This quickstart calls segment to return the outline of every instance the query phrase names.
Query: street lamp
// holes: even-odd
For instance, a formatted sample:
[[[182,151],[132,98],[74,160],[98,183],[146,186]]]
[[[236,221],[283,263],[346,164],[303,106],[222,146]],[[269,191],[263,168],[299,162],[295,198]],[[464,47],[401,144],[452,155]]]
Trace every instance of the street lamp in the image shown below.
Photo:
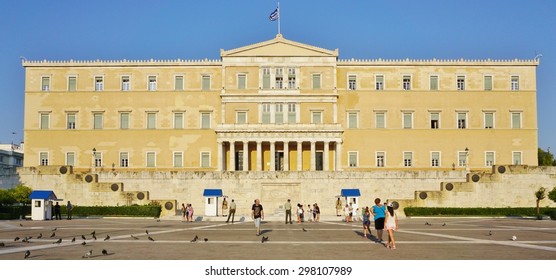
[[[465,149],[465,168],[466,172],[469,172],[468,157],[469,159],[469,150],[467,146]]]

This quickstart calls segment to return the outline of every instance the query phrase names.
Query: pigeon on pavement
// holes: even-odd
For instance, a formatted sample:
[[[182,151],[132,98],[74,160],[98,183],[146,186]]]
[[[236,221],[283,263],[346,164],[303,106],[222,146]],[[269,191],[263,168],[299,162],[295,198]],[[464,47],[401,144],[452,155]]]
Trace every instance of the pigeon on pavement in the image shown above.
[[[50,237],[51,238],[55,237],[55,232],[53,232]]]
[[[37,239],[41,239],[43,235],[42,234],[41,232],[38,237],[37,235]]]
[[[151,241],[156,241],[151,237],[150,236],[147,238]]]
[[[86,237],[83,235],[81,236],[83,240],[86,240]]]
[[[87,252],[86,253],[82,258],[89,258],[92,254],[92,250],[91,250]]]
[[[204,242],[208,242],[208,238],[204,238]]]
[[[92,237],[94,240],[98,240],[97,239],[96,235],[92,235]]]
[[[24,259],[27,259],[30,255],[31,254],[29,250],[28,250],[25,252]]]
[[[302,228],[303,232],[307,232],[308,231],[304,228]]]
[[[110,238],[110,237],[108,234],[104,240],[105,241],[109,240]]]
[[[108,255],[108,254],[107,250],[103,249],[102,252],[103,255]]]
[[[0,247],[5,247],[5,244],[2,242],[0,242]]]
[[[512,236],[511,240],[515,241],[516,239],[517,241],[517,237],[515,235],[513,236]]]
[[[71,241],[73,244],[76,240],[76,238],[74,236]]]
[[[87,243],[84,241],[80,244],[83,245],[85,246]]]
[[[90,234],[94,236],[95,234],[96,236],[96,231],[94,231]]]
[[[57,226],[56,228],[52,229],[52,231],[56,231],[57,230]]]
[[[55,242],[52,244],[61,244],[62,240],[62,238],[60,238]]]
[[[189,242],[196,242],[198,240],[198,236],[197,235]]]
[[[148,230],[145,231],[147,235],[149,234]]]
[[[135,240],[138,240],[139,238],[133,235],[130,236]]]
[[[264,243],[268,241],[270,239],[268,237],[264,236],[263,236],[261,240],[261,243]]]
[[[20,238],[19,237],[15,237],[14,240],[14,242],[20,240]]]

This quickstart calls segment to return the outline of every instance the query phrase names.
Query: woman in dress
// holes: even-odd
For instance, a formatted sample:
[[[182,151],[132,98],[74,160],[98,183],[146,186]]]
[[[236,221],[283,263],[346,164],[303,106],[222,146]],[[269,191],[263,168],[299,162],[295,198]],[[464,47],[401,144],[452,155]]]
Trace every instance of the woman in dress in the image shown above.
[[[363,223],[363,228],[364,232],[363,237],[365,239],[367,239],[367,230],[371,236],[370,227],[370,218],[371,214],[369,208],[370,207],[365,207],[364,211],[363,212],[363,219],[362,217]]]
[[[388,203],[387,206],[387,211],[385,219],[385,229],[387,230],[388,234],[388,239],[387,248],[396,249],[394,235],[394,231],[398,231],[398,220],[397,216],[394,211],[392,203]]]
[[[186,220],[186,207],[184,203],[182,203],[181,213],[182,215],[182,222],[185,222]]]
[[[187,218],[188,222],[192,222],[193,221],[192,219],[194,210],[193,209],[192,205],[190,204],[188,204],[188,216]]]

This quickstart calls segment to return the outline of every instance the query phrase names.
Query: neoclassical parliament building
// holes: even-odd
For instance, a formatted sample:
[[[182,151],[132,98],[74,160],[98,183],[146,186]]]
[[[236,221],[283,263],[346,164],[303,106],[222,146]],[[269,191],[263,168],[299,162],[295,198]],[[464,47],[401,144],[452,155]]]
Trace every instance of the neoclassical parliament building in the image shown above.
[[[206,171],[363,171],[395,169],[433,170],[490,169],[494,165],[537,165],[537,151],[536,60],[403,59],[397,60],[373,59],[340,59],[338,50],[329,50],[289,40],[279,34],[271,40],[220,52],[221,60],[186,60],[111,60],[23,61],[25,76],[24,166],[71,165],[75,171],[105,170]]]

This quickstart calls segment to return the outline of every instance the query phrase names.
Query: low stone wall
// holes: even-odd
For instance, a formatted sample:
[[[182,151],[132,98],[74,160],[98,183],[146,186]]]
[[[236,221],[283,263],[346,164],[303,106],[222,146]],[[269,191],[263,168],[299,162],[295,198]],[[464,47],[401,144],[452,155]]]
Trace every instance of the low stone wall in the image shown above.
[[[182,203],[192,203],[196,215],[205,215],[205,199],[202,194],[205,189],[221,189],[228,200],[234,199],[237,205],[237,215],[250,215],[251,207],[254,199],[259,198],[264,207],[266,215],[282,215],[284,202],[289,198],[293,205],[300,203],[305,205],[317,203],[323,215],[335,215],[335,203],[342,189],[360,189],[361,195],[358,205],[360,208],[373,205],[375,197],[379,197],[383,200],[397,201],[401,209],[410,206],[435,207],[531,207],[535,205],[534,192],[543,185],[548,191],[556,186],[556,168],[517,166],[494,166],[492,172],[438,171],[423,171],[391,170],[364,172],[329,172],[325,171],[303,172],[292,171],[288,172],[225,172],[175,171],[160,172],[152,171],[139,171],[119,172],[105,171],[92,174],[83,173],[74,174],[70,167],[45,167],[21,168],[19,172],[22,182],[34,189],[52,189],[60,199],[70,200],[77,205],[116,205],[147,204],[154,200],[165,208],[163,213],[170,216],[177,211]],[[546,198],[541,205],[556,205]]]

